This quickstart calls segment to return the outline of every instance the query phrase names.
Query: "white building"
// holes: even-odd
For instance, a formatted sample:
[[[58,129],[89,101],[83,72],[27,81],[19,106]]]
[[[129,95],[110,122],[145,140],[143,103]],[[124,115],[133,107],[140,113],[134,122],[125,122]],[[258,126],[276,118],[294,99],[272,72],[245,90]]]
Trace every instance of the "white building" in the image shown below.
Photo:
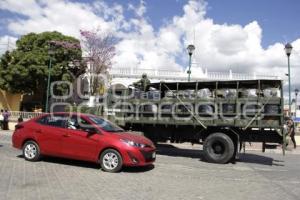
[[[162,81],[171,82],[175,81],[182,82],[187,81],[188,75],[186,71],[182,70],[173,70],[145,69],[131,67],[125,68],[118,68],[114,67],[109,71],[110,79],[110,85],[118,85],[116,84],[124,85],[125,87],[140,79],[143,73],[146,73],[151,82],[157,82]],[[192,66],[191,81],[216,80],[244,80],[267,79],[282,79],[278,76],[262,75],[258,75],[254,73],[253,74],[249,74],[235,73],[230,70],[227,72],[211,72],[207,70],[204,71],[200,68],[193,68]]]
[[[163,81],[168,82],[188,82],[188,77],[187,70],[173,69],[155,69],[131,67],[119,67],[113,66],[108,72],[108,83],[107,87],[113,86],[116,88],[122,88],[127,87],[137,81],[141,79],[143,73],[146,73],[148,77],[152,83],[157,82]],[[251,74],[235,73],[230,70],[227,72],[212,72],[203,69],[195,64],[193,64],[191,68],[191,81],[228,80],[246,80],[267,79],[272,79],[270,80],[278,79],[282,79],[278,76],[264,75],[260,75],[253,73]],[[88,105],[91,106],[96,102],[98,97],[92,96],[88,96],[89,92],[89,86],[90,82],[89,78],[89,74],[92,74],[88,70],[84,77],[85,81],[84,88],[84,92],[87,96],[88,101]]]

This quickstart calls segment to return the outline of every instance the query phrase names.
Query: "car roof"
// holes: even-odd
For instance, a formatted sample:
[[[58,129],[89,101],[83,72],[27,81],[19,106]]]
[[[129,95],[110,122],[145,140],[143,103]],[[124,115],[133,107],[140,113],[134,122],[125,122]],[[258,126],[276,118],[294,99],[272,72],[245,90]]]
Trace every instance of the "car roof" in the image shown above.
[[[85,113],[73,112],[53,112],[51,113],[45,113],[41,116],[52,115],[71,115],[86,116],[93,116],[100,117],[92,114]]]

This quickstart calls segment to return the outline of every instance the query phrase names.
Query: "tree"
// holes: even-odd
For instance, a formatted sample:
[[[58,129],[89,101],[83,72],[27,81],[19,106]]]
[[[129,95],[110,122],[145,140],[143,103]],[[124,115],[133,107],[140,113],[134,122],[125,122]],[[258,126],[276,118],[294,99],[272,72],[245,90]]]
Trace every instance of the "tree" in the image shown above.
[[[115,54],[115,50],[116,38],[112,34],[108,33],[102,33],[98,30],[94,31],[80,30],[82,38],[82,42],[84,50],[88,59],[89,67],[89,71],[90,95],[94,95],[99,94],[99,90],[103,87],[103,81],[99,75],[107,75],[108,70],[111,66],[111,60]]]
[[[11,63],[12,58],[9,51],[7,51],[1,56],[0,61],[0,74],[5,74],[7,72],[9,64]],[[2,89],[7,88],[9,87],[8,83],[4,80],[6,79],[0,78],[0,88]]]
[[[7,52],[0,58],[0,88],[15,93],[28,93],[33,94],[37,92],[42,92],[45,96],[47,88],[47,81],[50,56],[47,52],[51,49],[54,53],[51,55],[52,67],[50,70],[51,77],[51,81],[73,81],[76,77],[85,72],[85,65],[69,65],[69,63],[75,60],[80,63],[82,63],[82,53],[79,40],[69,36],[67,36],[55,31],[53,32],[45,32],[38,34],[34,33],[30,33],[21,37],[16,43],[16,49],[11,52]],[[61,87],[62,88],[57,88],[61,93],[64,87]]]

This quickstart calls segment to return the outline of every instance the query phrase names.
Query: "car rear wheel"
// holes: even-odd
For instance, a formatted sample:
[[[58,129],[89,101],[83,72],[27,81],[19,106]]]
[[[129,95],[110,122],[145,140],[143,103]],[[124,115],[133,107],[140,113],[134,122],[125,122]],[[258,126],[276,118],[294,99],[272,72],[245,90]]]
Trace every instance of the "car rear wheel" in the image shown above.
[[[122,157],[121,156],[119,152],[113,149],[107,149],[101,154],[100,158],[100,162],[102,170],[108,172],[117,172],[121,170],[123,163]]]
[[[235,149],[234,144],[231,138],[227,135],[223,133],[215,133],[210,135],[209,135],[204,142],[203,146],[204,156],[207,161],[213,163],[217,163],[224,164],[230,161],[232,158],[234,154]]]
[[[40,154],[40,149],[37,143],[33,141],[27,141],[23,146],[23,155],[25,159],[25,160],[32,161],[37,161],[39,160],[41,155]]]

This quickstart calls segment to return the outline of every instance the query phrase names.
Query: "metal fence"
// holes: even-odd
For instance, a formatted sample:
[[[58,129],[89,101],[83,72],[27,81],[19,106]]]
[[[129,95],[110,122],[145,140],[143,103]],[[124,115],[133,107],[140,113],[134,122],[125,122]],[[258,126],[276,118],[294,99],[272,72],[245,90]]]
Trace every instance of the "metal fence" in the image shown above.
[[[42,112],[30,112],[14,111],[10,111],[10,118],[8,118],[12,121],[16,121],[20,116],[25,120],[26,120],[37,117],[43,114]]]
[[[181,81],[185,81],[187,76],[186,72],[178,70],[153,69],[147,69],[127,68],[113,68],[110,70],[110,74],[112,78],[139,78],[142,74],[143,73],[147,73],[148,77],[154,79],[169,79]],[[247,80],[266,79],[269,80],[277,80],[282,79],[278,76],[272,75],[251,74],[243,73],[234,73],[233,74],[231,70],[228,72],[209,72],[205,71],[204,73],[196,74],[192,74],[192,80]]]

